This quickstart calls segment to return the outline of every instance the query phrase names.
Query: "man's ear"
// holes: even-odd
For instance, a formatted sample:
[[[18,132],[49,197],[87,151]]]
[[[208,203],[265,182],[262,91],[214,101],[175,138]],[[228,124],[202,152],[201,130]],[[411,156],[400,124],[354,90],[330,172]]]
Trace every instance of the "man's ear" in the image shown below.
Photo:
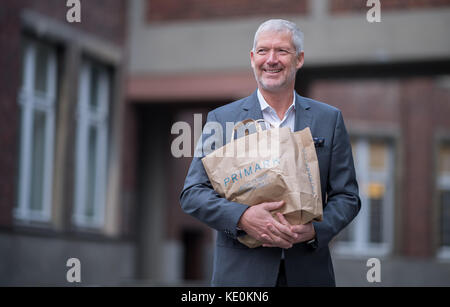
[[[304,62],[304,53],[305,52],[301,51],[298,56],[297,59],[297,64],[296,66],[297,70],[301,68],[303,66]]]
[[[254,54],[252,49],[250,52],[251,66],[254,70]]]

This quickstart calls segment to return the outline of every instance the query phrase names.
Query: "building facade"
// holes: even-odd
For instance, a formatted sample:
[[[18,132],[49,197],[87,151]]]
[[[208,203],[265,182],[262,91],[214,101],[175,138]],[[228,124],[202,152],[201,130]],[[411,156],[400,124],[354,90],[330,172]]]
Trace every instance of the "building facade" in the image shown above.
[[[161,231],[156,245],[165,245],[159,257],[166,259],[173,271],[153,271],[154,276],[168,280],[209,279],[214,233],[180,211],[178,197],[191,158],[175,158],[170,153],[170,146],[178,131],[162,136],[160,131],[168,131],[174,122],[183,121],[195,126],[195,114],[204,121],[206,113],[213,108],[251,94],[256,88],[249,56],[254,34],[259,24],[270,18],[285,18],[296,22],[305,33],[305,66],[298,72],[296,89],[302,95],[325,102],[341,109],[351,137],[363,207],[357,218],[332,244],[338,285],[371,285],[366,278],[368,258],[379,258],[381,263],[382,285],[446,285],[450,283],[448,248],[449,224],[448,178],[450,121],[449,105],[450,41],[445,33],[450,15],[450,1],[381,1],[381,22],[369,22],[367,16],[373,6],[364,1],[317,0],[311,1],[248,1],[178,1],[139,0],[130,5],[130,78],[127,86],[128,108],[139,114],[141,138],[134,142],[154,148],[153,157],[164,156],[167,160],[156,169],[149,166],[156,163],[144,152],[136,172],[142,176],[142,165],[148,165],[146,188],[136,191],[153,199],[168,227],[154,226]],[[188,270],[199,265],[190,256],[200,257],[203,266],[194,274]],[[147,189],[152,181],[165,181],[170,184]],[[160,130],[149,124],[150,119],[159,121]]]
[[[106,284],[115,285],[134,278],[134,242],[126,229],[126,209],[121,200],[121,172],[123,112],[125,99],[123,87],[125,75],[127,23],[127,1],[81,1],[81,23],[69,23],[67,15],[72,6],[66,6],[66,1],[49,0],[41,1],[3,1],[0,7],[1,58],[0,89],[1,126],[0,167],[1,171],[0,214],[0,285],[69,285],[66,274],[71,267],[69,259],[76,258],[81,261],[81,283],[95,285]]]
[[[178,202],[191,158],[173,155],[173,142],[179,135],[174,123],[185,122],[192,128],[191,153],[208,110],[251,94],[257,88],[249,62],[254,33],[261,22],[271,18],[284,18],[296,22],[305,34],[305,66],[297,73],[296,90],[301,95],[323,101],[342,110],[351,139],[362,203],[361,213],[331,244],[337,284],[345,286],[371,286],[366,278],[368,258],[379,258],[381,265],[381,285],[450,285],[450,40],[447,34],[450,17],[450,1],[381,0],[381,22],[369,22],[367,1],[351,0],[182,0],[99,0],[81,1],[81,23],[68,23],[66,2],[54,0],[3,1],[0,7],[0,198],[0,285],[67,285],[68,260],[75,257],[81,261],[81,285],[208,285],[211,275],[215,231],[183,213]]]

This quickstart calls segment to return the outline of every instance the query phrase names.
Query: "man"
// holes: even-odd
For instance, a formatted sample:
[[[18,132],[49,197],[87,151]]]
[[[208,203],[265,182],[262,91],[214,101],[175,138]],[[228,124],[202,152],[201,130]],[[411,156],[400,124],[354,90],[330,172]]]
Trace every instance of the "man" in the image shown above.
[[[261,25],[255,35],[253,48],[250,54],[258,89],[250,96],[211,111],[207,120],[220,123],[225,130],[226,122],[238,122],[248,118],[264,119],[275,126],[286,126],[295,131],[310,127],[312,135],[317,140],[316,149],[319,163],[322,195],[324,209],[322,222],[314,222],[303,225],[290,225],[281,214],[277,215],[278,221],[270,212],[283,206],[283,202],[262,203],[251,207],[221,198],[213,189],[203,166],[200,158],[194,158],[190,167],[180,199],[183,210],[218,231],[215,250],[212,286],[335,286],[335,279],[328,244],[359,212],[360,204],[350,143],[340,110],[333,107],[298,95],[294,90],[296,72],[304,64],[303,35],[296,25],[291,22],[283,20],[269,20]],[[253,249],[248,248],[236,239],[241,233],[246,233],[263,242],[263,246]]]

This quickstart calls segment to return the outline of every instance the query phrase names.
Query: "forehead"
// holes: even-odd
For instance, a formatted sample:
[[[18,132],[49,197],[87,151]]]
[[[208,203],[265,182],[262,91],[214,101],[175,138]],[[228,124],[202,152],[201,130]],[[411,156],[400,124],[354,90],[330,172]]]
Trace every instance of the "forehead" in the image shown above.
[[[266,31],[260,32],[257,38],[256,46],[258,47],[262,47],[262,46],[266,47],[279,46],[290,47],[294,47],[292,40],[292,34],[288,31],[280,31],[268,30]]]

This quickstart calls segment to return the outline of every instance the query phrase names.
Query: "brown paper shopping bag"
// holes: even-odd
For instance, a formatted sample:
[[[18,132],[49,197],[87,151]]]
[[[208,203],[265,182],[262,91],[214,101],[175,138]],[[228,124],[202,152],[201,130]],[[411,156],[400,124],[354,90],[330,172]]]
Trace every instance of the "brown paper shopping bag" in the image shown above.
[[[304,224],[314,220],[320,221],[322,217],[322,207],[319,166],[312,137],[309,128],[293,133],[286,127],[262,130],[260,122],[264,120],[246,120],[236,125],[230,142],[201,159],[213,187],[219,195],[231,201],[253,206],[264,202],[284,201],[285,205],[280,209],[273,212],[274,217],[276,212],[282,213],[291,224]],[[256,132],[234,140],[234,133],[238,127],[249,123],[254,123],[256,127]],[[247,235],[238,238],[240,242],[252,248],[260,246],[260,242]]]

